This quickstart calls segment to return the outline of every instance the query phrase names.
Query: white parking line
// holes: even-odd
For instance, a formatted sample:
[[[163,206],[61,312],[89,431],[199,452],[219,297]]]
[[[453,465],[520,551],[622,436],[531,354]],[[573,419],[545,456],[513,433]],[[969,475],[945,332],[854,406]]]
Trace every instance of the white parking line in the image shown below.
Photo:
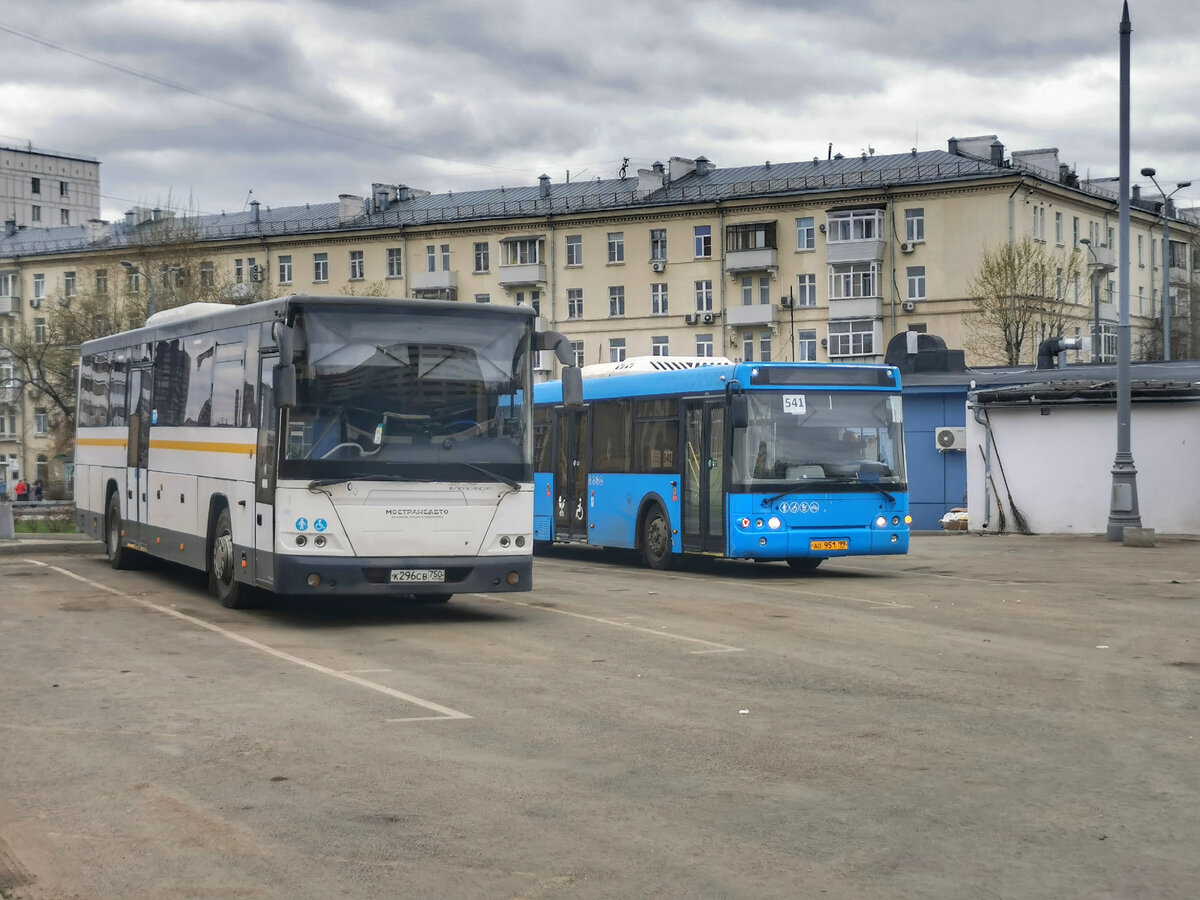
[[[607,618],[596,617],[580,613],[494,595],[477,595],[482,598],[499,602],[512,604],[587,620],[602,624],[636,631],[664,638],[697,644],[710,648],[705,650],[694,650],[689,652],[695,654],[738,652],[744,652],[744,649],[733,646],[677,634]]]
[[[299,665],[319,673],[363,687],[423,708],[439,714],[434,716],[387,719],[387,722],[430,721],[453,719],[472,719],[469,714],[393,689],[346,672],[336,670],[277,649],[212,623],[168,607],[145,600],[92,580],[57,566],[50,565],[34,559],[26,559],[27,563],[46,568],[149,609],[174,617],[280,659]]]

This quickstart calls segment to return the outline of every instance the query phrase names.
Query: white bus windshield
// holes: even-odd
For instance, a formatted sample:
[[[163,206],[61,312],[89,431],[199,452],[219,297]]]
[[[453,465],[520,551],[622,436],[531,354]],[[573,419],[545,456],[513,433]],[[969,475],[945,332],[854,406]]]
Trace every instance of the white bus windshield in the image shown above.
[[[832,392],[804,391],[773,392],[749,391],[749,426],[733,430],[733,482],[750,490],[773,490],[783,485],[821,489],[835,483],[871,482],[885,487],[902,485],[906,480],[903,445],[901,397],[891,394],[846,391]]]
[[[527,392],[520,388],[530,380],[528,342],[531,321],[429,314],[396,316],[381,312],[355,312],[352,316],[331,309],[309,308],[297,322],[302,352],[297,364],[297,407],[288,410],[281,472],[284,476],[331,478],[391,473],[423,478],[461,481],[530,479]]]

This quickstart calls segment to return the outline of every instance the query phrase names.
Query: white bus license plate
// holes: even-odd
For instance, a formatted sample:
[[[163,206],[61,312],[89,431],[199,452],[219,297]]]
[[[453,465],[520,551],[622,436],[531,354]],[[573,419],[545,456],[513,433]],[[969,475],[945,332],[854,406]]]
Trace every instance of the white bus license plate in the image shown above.
[[[445,582],[445,569],[393,569],[390,574],[390,582],[395,583],[414,583]]]

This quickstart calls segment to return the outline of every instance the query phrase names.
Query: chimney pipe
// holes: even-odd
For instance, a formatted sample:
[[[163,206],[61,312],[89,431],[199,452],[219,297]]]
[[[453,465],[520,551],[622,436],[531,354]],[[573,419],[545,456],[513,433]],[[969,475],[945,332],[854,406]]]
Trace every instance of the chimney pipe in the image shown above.
[[[997,139],[990,144],[990,162],[995,166],[1002,167],[1004,160],[1004,145]]]
[[[1131,193],[1131,202],[1135,204],[1139,203],[1141,199],[1141,186],[1136,184],[1132,186]]]
[[[17,231],[17,224],[15,219],[9,219],[5,221],[5,236],[8,237],[13,236]]]
[[[134,227],[135,223],[135,212],[132,210],[130,210],[125,213],[125,224],[126,228],[130,228]]]
[[[955,156],[959,155],[958,139],[952,137],[948,141],[948,153]]]
[[[550,185],[551,187],[550,177],[546,174],[539,175],[539,198],[548,198],[550,195]]]
[[[254,200],[250,202],[253,214],[253,221],[258,224],[260,220],[260,204],[258,200]]]

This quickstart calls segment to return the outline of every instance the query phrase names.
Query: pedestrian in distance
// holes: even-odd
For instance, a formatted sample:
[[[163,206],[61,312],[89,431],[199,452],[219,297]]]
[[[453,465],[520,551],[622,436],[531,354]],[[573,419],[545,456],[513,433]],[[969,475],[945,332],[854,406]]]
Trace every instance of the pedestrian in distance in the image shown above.
[[[43,500],[44,494],[42,482],[38,479],[35,480],[32,491],[32,499],[39,502]]]
[[[17,483],[14,490],[17,503],[27,500],[28,486],[24,479],[22,478]]]
[[[8,501],[8,485],[7,478],[0,474],[0,502]]]

